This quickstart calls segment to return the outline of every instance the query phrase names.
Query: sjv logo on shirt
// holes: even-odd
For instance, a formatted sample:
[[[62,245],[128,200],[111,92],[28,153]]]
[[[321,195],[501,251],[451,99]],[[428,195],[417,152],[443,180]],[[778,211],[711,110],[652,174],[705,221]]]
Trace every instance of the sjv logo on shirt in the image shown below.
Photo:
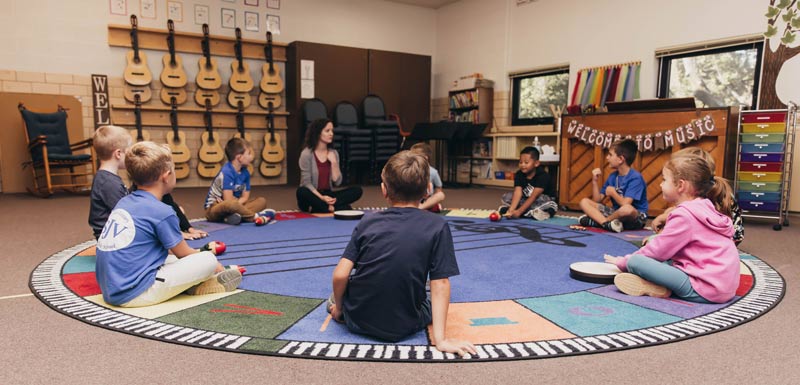
[[[133,219],[129,213],[122,209],[114,209],[110,215],[97,241],[97,248],[104,251],[112,251],[121,249],[131,244],[135,236],[136,231]]]

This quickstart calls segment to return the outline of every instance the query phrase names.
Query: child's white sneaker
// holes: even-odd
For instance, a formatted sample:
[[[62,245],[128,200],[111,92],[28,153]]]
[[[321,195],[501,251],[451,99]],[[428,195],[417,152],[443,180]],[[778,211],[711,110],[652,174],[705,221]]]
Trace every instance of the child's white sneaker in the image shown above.
[[[648,281],[632,273],[621,273],[615,276],[614,281],[615,286],[623,293],[633,296],[648,296],[660,298],[666,298],[671,295],[671,291],[667,288]]]
[[[192,295],[201,295],[219,293],[234,291],[238,287],[242,280],[242,274],[238,268],[230,268],[216,274],[207,280],[187,290],[187,294]]]

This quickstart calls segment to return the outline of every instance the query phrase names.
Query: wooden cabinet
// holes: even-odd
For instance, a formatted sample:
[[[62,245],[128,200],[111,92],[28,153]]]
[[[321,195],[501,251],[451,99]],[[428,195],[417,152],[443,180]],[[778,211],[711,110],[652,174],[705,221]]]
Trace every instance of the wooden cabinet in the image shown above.
[[[449,120],[455,122],[486,123],[491,128],[493,117],[493,88],[482,87],[470,88],[472,89],[449,91]]]
[[[721,175],[731,180],[735,169],[737,116],[732,113],[731,108],[702,109],[606,113],[590,115],[566,115],[562,116],[560,150],[561,159],[559,193],[559,203],[573,210],[579,210],[579,203],[582,198],[592,196],[591,169],[598,168],[604,170],[601,178],[604,182],[612,170],[608,166],[605,158],[607,151],[604,147],[585,143],[587,129],[624,136],[653,135],[682,127],[699,119],[709,118],[713,122],[714,130],[690,141],[683,138],[684,144],[677,141],[665,148],[638,153],[632,167],[641,173],[647,185],[647,195],[649,203],[648,216],[660,215],[668,205],[661,197],[662,167],[669,159],[672,153],[688,146],[698,146],[709,152],[716,161],[716,175]],[[581,125],[583,131],[579,132],[569,128],[570,124]]]

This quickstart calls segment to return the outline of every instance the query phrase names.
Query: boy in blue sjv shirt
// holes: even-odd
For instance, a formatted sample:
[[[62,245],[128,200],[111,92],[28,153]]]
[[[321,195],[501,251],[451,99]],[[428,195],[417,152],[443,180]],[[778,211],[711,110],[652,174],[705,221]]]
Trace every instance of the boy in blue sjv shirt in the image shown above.
[[[468,353],[475,354],[475,347],[469,342],[445,338],[446,320],[450,298],[450,276],[459,275],[452,238],[448,224],[439,216],[419,208],[419,203],[429,187],[429,165],[424,156],[408,151],[403,151],[390,158],[382,172],[381,194],[392,204],[389,209],[365,216],[355,228],[350,241],[333,274],[333,292],[327,308],[333,319],[344,323],[351,331],[389,341],[397,341],[432,324],[431,340],[439,351],[464,355]],[[431,281],[430,298],[426,295],[425,285],[428,275]]]
[[[638,150],[636,142],[630,139],[624,139],[612,143],[606,158],[610,168],[614,169],[601,188],[598,188],[598,180],[602,172],[598,167],[592,171],[592,198],[583,198],[580,202],[580,207],[585,214],[579,218],[579,223],[583,226],[600,227],[609,231],[620,232],[624,230],[635,230],[642,229],[646,224],[648,206],[647,193],[647,186],[641,174],[631,167]],[[613,209],[601,203],[605,197],[610,197]]]
[[[97,255],[96,276],[105,301],[110,304],[125,307],[136,307],[152,305],[165,301],[189,289],[189,294],[208,294],[234,290],[242,280],[239,269],[224,269],[210,251],[199,251],[188,246],[180,231],[177,216],[171,207],[161,202],[163,195],[171,192],[176,183],[174,167],[169,149],[151,142],[140,142],[129,148],[125,155],[125,166],[133,182],[138,186],[138,190],[120,199],[108,218],[97,242]]]

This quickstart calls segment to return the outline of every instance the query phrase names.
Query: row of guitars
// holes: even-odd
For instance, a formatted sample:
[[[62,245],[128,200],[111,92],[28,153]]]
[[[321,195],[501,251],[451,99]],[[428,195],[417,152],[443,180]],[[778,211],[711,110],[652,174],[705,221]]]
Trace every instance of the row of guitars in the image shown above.
[[[126,65],[123,76],[125,81],[124,98],[133,104],[138,97],[140,103],[145,103],[152,99],[152,91],[150,87],[153,77],[147,63],[147,59],[144,52],[140,51],[138,43],[138,23],[136,15],[131,15],[131,40],[132,50],[126,53]],[[189,79],[184,69],[182,58],[175,52],[174,25],[173,20],[168,20],[167,52],[162,59],[163,67],[160,77],[161,84],[160,99],[165,105],[172,105],[173,101],[179,105],[184,104],[188,98],[185,88]],[[209,39],[209,26],[203,23],[203,38],[201,42],[202,55],[198,61],[198,71],[195,81],[197,88],[194,95],[194,100],[200,107],[219,105],[221,98],[218,91],[222,84],[222,80],[216,59],[211,55]],[[241,29],[236,27],[236,40],[234,44],[235,59],[231,62],[231,72],[227,102],[232,108],[248,108],[252,103],[251,92],[255,86],[255,82],[250,73],[249,66],[243,59],[242,54]],[[264,52],[265,62],[262,66],[262,75],[259,85],[258,103],[264,109],[281,107],[284,84],[279,69],[274,63],[272,49],[272,34],[268,31]]]
[[[199,149],[197,171],[200,176],[206,178],[214,178],[219,172],[225,160],[225,153],[218,137],[214,135],[212,108],[210,101],[206,100],[204,115],[204,123],[206,131],[201,134],[201,145]],[[265,177],[271,178],[280,176],[282,169],[281,163],[285,157],[285,152],[280,142],[280,135],[275,133],[273,106],[269,102],[266,122],[268,133],[263,136],[264,145],[261,153],[262,159],[259,166],[259,172]],[[189,161],[191,157],[190,149],[187,147],[185,134],[179,130],[177,101],[172,97],[170,116],[171,130],[166,133],[166,143],[171,150],[177,179],[183,179],[188,177],[190,173]],[[149,141],[151,137],[149,132],[143,129],[141,115],[141,101],[139,95],[134,95],[134,101],[135,129],[130,132],[134,141]],[[240,105],[236,115],[237,131],[233,136],[241,138],[252,144],[252,136],[245,131],[244,118],[244,107]],[[253,176],[254,170],[252,165],[248,165],[248,170]]]

